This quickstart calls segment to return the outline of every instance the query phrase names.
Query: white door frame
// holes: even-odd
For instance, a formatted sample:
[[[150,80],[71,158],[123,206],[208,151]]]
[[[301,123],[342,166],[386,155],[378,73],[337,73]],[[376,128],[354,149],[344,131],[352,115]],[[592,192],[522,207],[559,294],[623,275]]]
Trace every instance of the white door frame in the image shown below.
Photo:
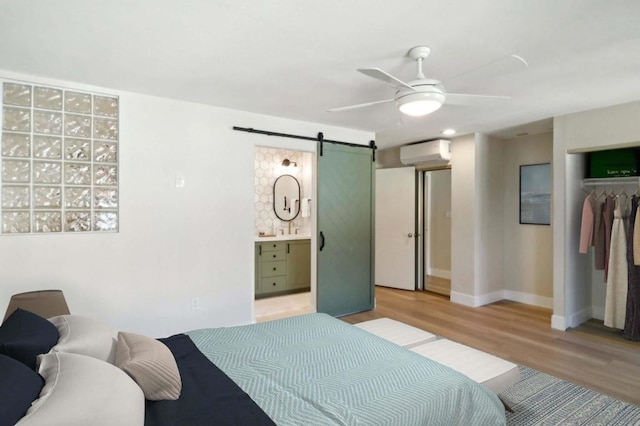
[[[431,249],[431,238],[430,233],[432,225],[432,185],[431,172],[424,172],[424,174],[426,197],[425,203],[426,205],[424,223],[424,245],[425,249],[424,266],[424,275],[431,275],[431,255],[430,257]]]

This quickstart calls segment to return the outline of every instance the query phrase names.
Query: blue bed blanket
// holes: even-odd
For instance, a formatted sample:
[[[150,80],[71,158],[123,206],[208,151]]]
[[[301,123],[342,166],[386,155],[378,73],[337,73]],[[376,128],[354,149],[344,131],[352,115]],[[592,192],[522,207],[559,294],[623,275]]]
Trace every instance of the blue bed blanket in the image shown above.
[[[187,333],[201,352],[246,392],[277,425],[501,425],[506,424],[504,407],[496,395],[461,374],[406,349],[324,314],[311,314],[245,326],[197,330]]]

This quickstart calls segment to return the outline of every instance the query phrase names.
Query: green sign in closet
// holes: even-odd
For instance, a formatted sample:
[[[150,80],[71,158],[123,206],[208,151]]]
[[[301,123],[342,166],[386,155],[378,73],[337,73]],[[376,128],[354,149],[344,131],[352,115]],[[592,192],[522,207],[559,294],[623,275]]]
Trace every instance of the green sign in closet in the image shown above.
[[[337,316],[373,309],[374,305],[374,284],[373,273],[374,239],[373,192],[375,164],[372,160],[372,150],[363,148],[325,143],[318,161],[318,202],[317,311]]]

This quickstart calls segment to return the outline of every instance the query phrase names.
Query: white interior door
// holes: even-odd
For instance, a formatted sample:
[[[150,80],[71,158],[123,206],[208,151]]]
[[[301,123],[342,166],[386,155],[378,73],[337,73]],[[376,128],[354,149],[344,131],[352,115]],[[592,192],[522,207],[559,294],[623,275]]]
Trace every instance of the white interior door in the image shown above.
[[[415,184],[416,180],[414,167],[402,167],[404,168],[380,169],[376,170],[375,225],[375,284],[390,287],[409,290],[415,290],[415,267],[416,197]]]

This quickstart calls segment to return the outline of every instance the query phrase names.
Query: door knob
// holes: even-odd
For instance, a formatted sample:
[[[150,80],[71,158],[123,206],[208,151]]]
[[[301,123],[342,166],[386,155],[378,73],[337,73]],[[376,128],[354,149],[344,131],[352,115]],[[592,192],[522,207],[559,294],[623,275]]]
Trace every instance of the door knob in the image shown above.
[[[410,238],[414,237],[413,236],[412,232],[411,234],[410,232],[407,236]]]

